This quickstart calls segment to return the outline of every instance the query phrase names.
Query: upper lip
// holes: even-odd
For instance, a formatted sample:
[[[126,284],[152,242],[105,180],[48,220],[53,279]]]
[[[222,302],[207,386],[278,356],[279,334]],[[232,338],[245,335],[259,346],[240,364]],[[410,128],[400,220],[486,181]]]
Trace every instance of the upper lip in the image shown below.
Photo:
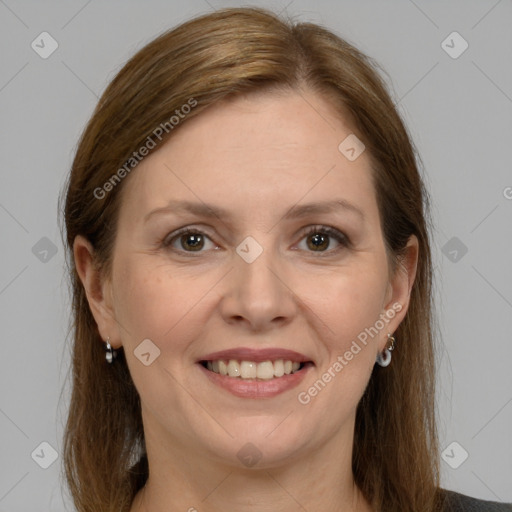
[[[272,360],[273,361],[281,359],[284,360],[290,360],[293,362],[307,362],[312,361],[312,359],[303,354],[291,350],[279,348],[268,348],[256,349],[243,347],[239,347],[216,352],[208,354],[198,360],[198,362],[203,361],[228,360],[249,361],[260,362]]]

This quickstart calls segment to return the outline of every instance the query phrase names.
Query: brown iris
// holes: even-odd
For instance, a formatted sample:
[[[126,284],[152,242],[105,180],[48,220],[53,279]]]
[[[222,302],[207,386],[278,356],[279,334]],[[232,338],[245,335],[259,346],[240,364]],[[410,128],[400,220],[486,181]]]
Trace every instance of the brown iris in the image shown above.
[[[315,233],[310,237],[308,237],[308,247],[314,249],[314,250],[321,249],[326,249],[329,245],[329,238],[327,235],[319,233]],[[310,245],[309,240],[311,240],[313,245]]]
[[[189,247],[191,251],[198,251],[202,249],[204,245],[204,240],[203,235],[199,234],[192,234],[188,233],[181,236],[181,241],[182,245],[185,249],[189,249]]]

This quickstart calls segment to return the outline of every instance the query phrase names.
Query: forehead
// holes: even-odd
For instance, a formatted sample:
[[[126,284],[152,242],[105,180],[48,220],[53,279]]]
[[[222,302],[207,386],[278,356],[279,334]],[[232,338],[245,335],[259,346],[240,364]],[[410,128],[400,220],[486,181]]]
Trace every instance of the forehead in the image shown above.
[[[369,156],[364,151],[355,161],[350,161],[339,149],[340,143],[353,133],[353,128],[324,98],[310,92],[281,91],[237,97],[217,103],[183,124],[159,149],[144,159],[131,174],[123,194],[134,220],[153,208],[163,206],[173,199],[185,199],[227,205],[242,216],[265,211],[279,204],[284,206],[340,197],[357,203],[371,215],[376,210]]]

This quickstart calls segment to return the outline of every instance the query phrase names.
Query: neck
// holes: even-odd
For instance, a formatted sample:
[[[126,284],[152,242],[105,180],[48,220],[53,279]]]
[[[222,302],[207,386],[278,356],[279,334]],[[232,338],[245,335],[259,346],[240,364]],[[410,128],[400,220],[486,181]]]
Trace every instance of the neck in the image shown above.
[[[313,501],[304,505],[273,477],[270,473],[268,483],[280,489],[280,497],[266,498],[265,503],[252,495],[250,489],[244,488],[244,496],[242,500],[235,496],[231,496],[222,504],[222,498],[218,497],[210,502],[210,496],[207,495],[201,499],[189,499],[188,503],[195,503],[195,506],[187,506],[183,509],[183,502],[188,501],[175,496],[172,500],[173,505],[158,506],[153,503],[160,502],[159,498],[154,496],[159,493],[147,494],[152,487],[150,482],[139,492],[132,505],[131,512],[145,512],[165,510],[169,512],[179,511],[196,512],[221,512],[226,510],[226,502],[230,506],[242,511],[250,510],[254,511],[254,507],[258,506],[258,512],[274,511],[272,512],[304,511],[313,510]],[[323,496],[314,500],[317,506],[336,512],[374,512],[358,488],[353,484],[351,493],[352,497],[341,502],[327,499]],[[233,479],[233,483],[237,483],[238,479]],[[239,486],[246,485],[242,481]],[[225,482],[221,480],[220,485]]]

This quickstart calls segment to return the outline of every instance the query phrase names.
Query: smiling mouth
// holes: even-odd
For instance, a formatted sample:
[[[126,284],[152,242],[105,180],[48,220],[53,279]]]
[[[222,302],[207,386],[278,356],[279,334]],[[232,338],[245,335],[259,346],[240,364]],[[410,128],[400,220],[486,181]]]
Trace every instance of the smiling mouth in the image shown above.
[[[228,360],[200,361],[200,364],[209,371],[231,378],[245,380],[268,380],[277,379],[287,375],[294,374],[309,366],[313,366],[313,362],[302,362],[280,359],[274,361],[270,360],[259,362],[242,360],[242,361],[232,359]]]

